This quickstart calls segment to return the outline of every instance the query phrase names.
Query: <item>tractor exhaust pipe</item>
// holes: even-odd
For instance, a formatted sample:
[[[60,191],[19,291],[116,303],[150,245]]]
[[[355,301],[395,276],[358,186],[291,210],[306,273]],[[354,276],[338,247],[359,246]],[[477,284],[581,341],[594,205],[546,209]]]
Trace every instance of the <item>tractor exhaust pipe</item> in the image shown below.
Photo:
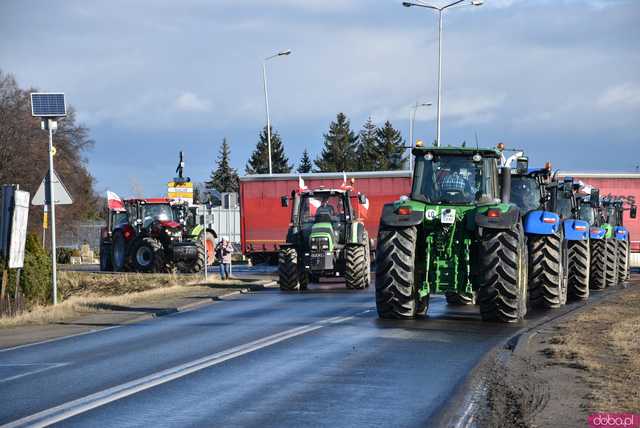
[[[501,203],[510,203],[511,175],[511,168],[507,167],[501,167],[502,171],[501,178],[502,176],[501,191]]]

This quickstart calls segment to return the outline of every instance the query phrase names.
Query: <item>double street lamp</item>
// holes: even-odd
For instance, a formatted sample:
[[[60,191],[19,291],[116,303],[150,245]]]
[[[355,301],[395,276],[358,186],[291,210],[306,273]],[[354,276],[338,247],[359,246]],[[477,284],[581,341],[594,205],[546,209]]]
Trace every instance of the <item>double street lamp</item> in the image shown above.
[[[267,79],[266,66],[266,62],[271,59],[282,56],[286,56],[290,55],[292,51],[288,49],[265,58],[263,61],[263,77],[264,91],[267,122],[268,149],[268,158],[269,174],[272,174],[271,144],[271,125],[269,108],[268,95]]]
[[[441,122],[442,78],[442,44],[443,22],[443,11],[450,7],[458,5],[468,0],[458,0],[450,3],[444,6],[438,7],[430,5],[418,0],[415,2],[410,2],[406,1],[402,3],[403,6],[408,7],[416,6],[418,7],[422,7],[434,10],[438,12],[439,23],[438,40],[438,80],[437,103],[437,126],[436,147],[440,146],[441,140]],[[473,6],[480,6],[485,2],[482,0],[472,0],[468,3]]]

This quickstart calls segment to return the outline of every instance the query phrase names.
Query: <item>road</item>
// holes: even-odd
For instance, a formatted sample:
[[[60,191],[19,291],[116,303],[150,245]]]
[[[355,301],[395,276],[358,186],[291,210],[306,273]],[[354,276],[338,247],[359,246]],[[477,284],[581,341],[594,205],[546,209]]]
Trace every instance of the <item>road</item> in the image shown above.
[[[433,297],[428,319],[398,322],[380,321],[375,313],[373,287],[362,291],[347,291],[340,283],[322,283],[301,294],[270,290],[231,297],[206,307],[140,323],[119,326],[89,334],[0,351],[0,425],[15,421],[14,426],[46,425],[57,421],[62,426],[140,426],[147,425],[244,427],[249,426],[427,426],[458,385],[488,350],[523,328],[542,321],[550,315],[538,314],[518,326],[480,322],[476,307],[449,308],[441,296]]]

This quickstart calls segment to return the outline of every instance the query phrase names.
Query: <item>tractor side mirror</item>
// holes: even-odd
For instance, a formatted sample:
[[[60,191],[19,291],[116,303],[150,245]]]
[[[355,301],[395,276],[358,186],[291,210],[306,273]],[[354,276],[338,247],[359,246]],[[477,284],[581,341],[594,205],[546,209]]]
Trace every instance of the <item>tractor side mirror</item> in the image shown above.
[[[600,202],[599,189],[592,188],[590,195],[590,204],[591,206],[596,208],[600,206]]]
[[[281,206],[285,208],[289,206],[289,201],[288,196],[282,196],[281,199]]]
[[[527,174],[528,170],[528,157],[521,157],[517,159],[516,168],[517,173],[521,175]]]
[[[637,208],[636,206],[632,206],[630,209],[630,218],[635,219],[637,215]]]
[[[366,204],[367,200],[366,195],[361,193],[359,194],[358,195],[358,200],[360,204]]]

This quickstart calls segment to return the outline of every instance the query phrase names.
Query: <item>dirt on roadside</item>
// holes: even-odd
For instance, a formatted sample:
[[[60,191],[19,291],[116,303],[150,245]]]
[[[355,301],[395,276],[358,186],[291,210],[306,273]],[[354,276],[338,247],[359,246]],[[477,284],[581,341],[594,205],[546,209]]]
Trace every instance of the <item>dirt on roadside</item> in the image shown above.
[[[486,406],[476,420],[479,427],[587,427],[589,415],[597,412],[640,413],[640,285],[640,279],[636,276],[629,287],[604,298],[595,304],[589,305],[558,322],[542,326],[530,335],[526,343],[519,343],[515,350],[498,352],[492,360],[487,363],[486,375]]]

